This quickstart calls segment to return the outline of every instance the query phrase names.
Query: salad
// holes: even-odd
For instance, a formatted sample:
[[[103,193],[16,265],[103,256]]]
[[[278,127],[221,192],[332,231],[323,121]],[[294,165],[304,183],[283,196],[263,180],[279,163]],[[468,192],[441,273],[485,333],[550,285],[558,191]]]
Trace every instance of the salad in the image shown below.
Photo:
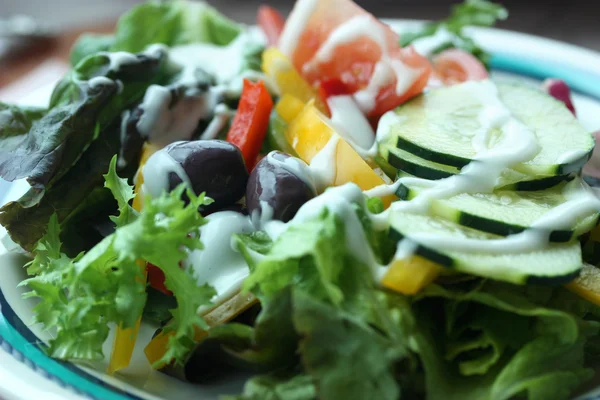
[[[118,373],[129,366],[141,323],[155,325],[156,335],[143,347],[153,369],[202,385],[242,372],[249,375],[242,393],[231,399],[442,399],[446,400],[567,399],[593,377],[600,347],[600,228],[600,201],[595,188],[598,162],[593,155],[595,139],[577,120],[567,84],[552,79],[539,88],[490,80],[487,54],[468,34],[467,26],[490,26],[508,15],[502,6],[482,0],[470,0],[455,6],[447,20],[425,24],[420,31],[399,34],[350,0],[298,0],[287,20],[269,6],[258,9],[259,29],[234,23],[206,4],[183,1],[142,3],[121,17],[113,35],[83,34],[72,48],[70,72],[57,84],[46,109],[0,104],[0,177],[9,181],[25,178],[31,187],[22,198],[1,207],[0,221],[16,244],[32,257],[26,267],[28,296],[38,299],[34,319],[53,335],[45,349],[52,358],[77,362],[109,359],[109,373]],[[112,329],[115,333],[110,355],[102,351]]]

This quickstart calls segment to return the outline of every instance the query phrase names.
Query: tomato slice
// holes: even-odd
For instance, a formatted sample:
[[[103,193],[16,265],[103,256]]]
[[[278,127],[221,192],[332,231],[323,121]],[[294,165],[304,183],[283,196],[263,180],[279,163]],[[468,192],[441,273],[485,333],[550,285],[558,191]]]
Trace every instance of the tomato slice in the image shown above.
[[[350,0],[298,0],[287,21],[279,42],[280,50],[289,57],[296,68],[313,86],[324,80],[338,79],[354,94],[362,110],[370,117],[377,117],[421,92],[427,83],[430,70],[429,61],[411,48],[400,48],[398,35],[384,24]]]
[[[272,46],[276,45],[283,30],[285,24],[285,20],[281,14],[275,9],[269,6],[261,5],[258,10],[257,18],[257,22],[265,34],[268,44]]]
[[[474,56],[470,53],[459,49],[454,48],[443,51],[433,59],[433,64],[436,78],[443,82],[446,86],[472,80],[483,80],[488,78],[488,72],[484,65]]]

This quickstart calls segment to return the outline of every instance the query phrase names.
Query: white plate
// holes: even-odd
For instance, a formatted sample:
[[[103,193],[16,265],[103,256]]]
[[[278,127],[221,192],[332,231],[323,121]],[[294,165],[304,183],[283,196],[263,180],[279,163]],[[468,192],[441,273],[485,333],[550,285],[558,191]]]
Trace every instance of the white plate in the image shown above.
[[[0,249],[0,265],[2,269],[2,278],[0,282],[0,398],[8,400],[17,399],[71,399],[94,398],[106,400],[141,399],[216,399],[219,394],[239,393],[243,379],[211,385],[196,386],[178,381],[159,373],[152,371],[143,354],[142,347],[153,333],[153,328],[147,326],[142,331],[131,367],[114,377],[104,375],[105,363],[83,367],[56,361],[46,357],[36,344],[48,337],[39,327],[26,325],[31,319],[32,302],[21,300],[22,290],[15,287],[22,279],[22,258]],[[600,54],[574,46],[528,35],[493,29],[473,29],[472,34],[478,43],[493,54],[492,65],[495,78],[501,80],[518,80],[534,84],[547,77],[557,77],[565,80],[575,89],[574,102],[583,125],[591,131],[600,130]],[[421,22],[413,21],[387,21],[400,31],[416,27]],[[600,400],[600,395],[586,395],[586,400]],[[0,199],[5,199],[5,189],[0,194]]]

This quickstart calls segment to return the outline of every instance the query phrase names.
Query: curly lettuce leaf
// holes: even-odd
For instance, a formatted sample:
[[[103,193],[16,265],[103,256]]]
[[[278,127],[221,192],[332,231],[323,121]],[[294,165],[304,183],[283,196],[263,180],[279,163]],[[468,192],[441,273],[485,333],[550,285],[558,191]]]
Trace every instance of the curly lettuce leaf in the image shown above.
[[[158,43],[170,46],[193,43],[210,43],[218,45],[227,45],[238,35],[241,29],[238,25],[204,3],[188,1],[174,1],[170,2],[148,1],[133,8],[119,19],[115,35],[115,39],[110,49],[112,51],[119,51],[138,52],[143,50],[149,45]]]
[[[39,298],[39,303],[35,308],[35,321],[43,324],[46,329],[56,329],[56,336],[50,341],[48,353],[55,358],[73,360],[93,360],[103,358],[102,345],[108,336],[110,323],[116,323],[126,328],[133,326],[141,315],[146,301],[145,284],[138,260],[148,260],[162,269],[166,277],[166,286],[173,292],[178,306],[171,310],[172,319],[164,329],[175,333],[169,343],[169,358],[173,357],[179,360],[189,351],[197,326],[206,327],[206,322],[196,314],[197,307],[210,304],[210,300],[215,293],[214,289],[206,285],[199,286],[193,276],[180,268],[179,263],[186,257],[189,250],[201,248],[202,244],[197,236],[198,228],[206,222],[196,209],[210,201],[203,196],[196,196],[190,192],[186,193],[191,201],[186,205],[181,199],[184,186],[155,199],[147,198],[144,210],[138,215],[132,213],[127,203],[131,196],[131,188],[127,188],[116,174],[114,157],[107,178],[107,186],[118,200],[122,213],[116,220],[121,224],[116,230],[89,251],[71,259],[61,252],[58,218],[53,216],[47,232],[36,246],[35,258],[27,268],[36,275],[22,283],[32,289],[26,296]]]

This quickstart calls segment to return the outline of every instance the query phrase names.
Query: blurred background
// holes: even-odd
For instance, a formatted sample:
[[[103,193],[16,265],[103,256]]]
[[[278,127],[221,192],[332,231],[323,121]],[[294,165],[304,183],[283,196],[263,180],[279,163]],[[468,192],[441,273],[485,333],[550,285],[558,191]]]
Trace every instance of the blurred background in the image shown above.
[[[66,57],[73,41],[81,31],[109,32],[120,14],[138,2],[137,0],[63,0],[50,3],[46,0],[0,0],[0,87],[4,86],[27,73],[42,61],[50,56],[58,59]],[[497,27],[534,34],[559,40],[600,51],[600,31],[598,15],[600,15],[600,2],[592,0],[510,0],[501,2],[506,6],[511,14],[508,20],[501,22]],[[12,56],[3,58],[2,34],[2,20],[18,14],[26,15],[42,23],[53,32],[58,34],[58,39],[51,43],[41,42],[35,50],[28,49],[27,58]],[[380,18],[438,19],[447,15],[452,4],[459,1],[445,0],[356,0],[365,8]],[[275,7],[286,15],[293,6],[294,0],[274,0],[270,1],[248,0],[207,0],[226,15],[236,20],[247,23],[254,23],[257,5],[265,3]]]

